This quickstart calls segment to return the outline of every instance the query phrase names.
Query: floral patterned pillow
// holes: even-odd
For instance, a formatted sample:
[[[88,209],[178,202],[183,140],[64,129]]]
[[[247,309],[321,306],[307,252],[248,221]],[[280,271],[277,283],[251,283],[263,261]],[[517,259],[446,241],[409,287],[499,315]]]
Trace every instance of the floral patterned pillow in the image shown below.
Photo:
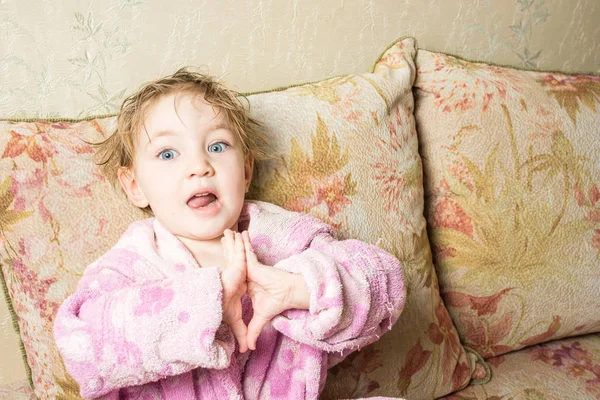
[[[416,60],[418,71],[415,86],[416,117],[422,156],[424,161],[426,212],[442,294],[464,343],[486,357],[496,356],[526,346],[558,338],[600,331],[600,77],[594,76],[524,71],[465,61],[451,56],[420,50]]]
[[[2,276],[5,281],[12,306],[16,315],[36,396],[40,398],[78,398],[79,387],[66,373],[54,343],[52,332],[52,320],[59,306],[67,295],[73,291],[86,266],[109,248],[132,221],[142,218],[143,214],[132,206],[107,183],[91,160],[93,149],[87,142],[96,142],[107,136],[114,128],[115,117],[95,120],[75,122],[52,122],[48,121],[16,122],[0,121],[0,196],[1,258]]]
[[[341,237],[352,237],[379,244],[402,259],[408,288],[406,308],[398,323],[378,342],[355,354],[332,370],[322,398],[358,397],[380,395],[426,398],[444,395],[469,383],[472,366],[439,295],[425,228],[421,163],[417,147],[411,88],[415,77],[414,57],[416,50],[412,38],[393,43],[370,73],[339,77],[317,83],[249,95],[251,113],[262,122],[272,141],[272,147],[284,157],[266,164],[255,181],[250,197],[272,202],[289,209],[311,213],[334,226]],[[129,223],[143,216],[102,178],[90,159],[92,149],[86,144],[106,137],[114,128],[115,117],[76,122],[0,122],[0,176],[6,177],[0,185],[2,237],[2,270],[18,320],[36,393],[41,399],[77,395],[77,385],[65,372],[53,342],[51,331],[52,319],[62,300],[73,290],[85,266],[113,245]]]
[[[596,400],[600,399],[600,334],[590,334],[567,339],[552,341],[535,345],[523,350],[492,358],[487,360],[490,367],[493,378],[488,384],[470,386],[458,392],[443,398],[443,400],[468,400],[479,399],[498,400],[503,399],[541,400],[568,399],[579,400],[583,399]]]

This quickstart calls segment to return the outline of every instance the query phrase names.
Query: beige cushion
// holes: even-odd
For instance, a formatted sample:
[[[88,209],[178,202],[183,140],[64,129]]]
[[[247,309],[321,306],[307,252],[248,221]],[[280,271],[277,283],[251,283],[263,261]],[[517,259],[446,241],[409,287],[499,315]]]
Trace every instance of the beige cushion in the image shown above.
[[[371,73],[352,75],[249,96],[252,115],[264,123],[274,150],[283,157],[267,164],[262,175],[258,176],[250,196],[279,204],[289,209],[310,212],[334,226],[342,237],[358,238],[381,246],[397,255],[403,262],[408,289],[406,308],[397,325],[378,342],[358,353],[332,371],[323,397],[332,398],[381,395],[419,398],[443,395],[466,384],[469,380],[471,365],[439,296],[425,229],[421,167],[415,130],[411,89],[415,74],[413,58],[416,50],[412,39],[404,39],[391,46]],[[0,175],[9,177],[2,186],[5,212],[2,223],[8,232],[2,256],[10,260],[3,268],[22,332],[37,394],[44,398],[77,393],[77,386],[65,373],[54,344],[51,332],[52,318],[62,300],[74,289],[84,267],[112,245],[130,222],[142,215],[107,184],[90,161],[91,149],[84,141],[97,141],[113,130],[114,118],[75,122],[0,122]]]
[[[525,71],[469,62],[451,56],[420,50],[417,59],[416,117],[425,174],[425,194],[429,227],[442,294],[465,345],[488,357],[552,339],[600,331],[600,162],[600,77]]]

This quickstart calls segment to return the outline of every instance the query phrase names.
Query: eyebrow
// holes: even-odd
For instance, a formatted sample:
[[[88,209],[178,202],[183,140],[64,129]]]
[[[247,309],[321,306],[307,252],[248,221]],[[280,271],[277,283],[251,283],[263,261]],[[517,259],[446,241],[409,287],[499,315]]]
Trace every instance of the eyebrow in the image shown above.
[[[231,129],[229,125],[230,124],[224,123],[226,122],[221,122],[213,127],[212,130],[227,129]]]
[[[152,136],[152,140],[153,139],[164,136],[174,136],[175,134],[175,132],[168,130],[163,130],[161,131],[160,131],[156,134]]]
[[[146,147],[151,144],[152,140],[160,137],[167,136],[174,136],[177,134],[173,131],[169,130],[161,130],[150,138],[150,135],[148,135],[149,141],[150,142],[146,143]],[[212,131],[220,130],[221,129],[230,129],[229,125],[223,122],[218,124],[211,128]]]
[[[150,134],[147,133],[148,142],[146,143],[144,147],[146,148],[152,144],[152,140],[156,139],[163,136],[173,136],[176,134],[172,131],[168,130],[162,130],[164,131],[159,131],[159,132],[151,137]]]

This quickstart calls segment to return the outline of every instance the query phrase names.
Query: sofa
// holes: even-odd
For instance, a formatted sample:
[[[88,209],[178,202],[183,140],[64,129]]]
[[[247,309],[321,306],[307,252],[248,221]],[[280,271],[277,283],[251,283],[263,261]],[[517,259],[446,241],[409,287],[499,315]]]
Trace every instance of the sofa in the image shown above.
[[[381,397],[416,399],[600,399],[600,108],[600,76],[531,71],[471,61],[452,55],[420,49],[413,38],[405,37],[391,43],[367,72],[345,75],[320,81],[245,94],[251,114],[260,121],[279,157],[262,164],[248,197],[268,201],[292,210],[310,213],[332,225],[340,238],[356,238],[378,245],[399,257],[407,284],[407,302],[398,323],[375,343],[357,351],[339,363],[333,361],[321,399]],[[92,144],[109,136],[115,127],[115,115],[101,115],[77,119],[43,118],[0,120],[0,260],[3,292],[18,335],[28,379],[0,387],[0,399],[77,399],[79,388],[67,372],[52,340],[52,320],[61,301],[73,291],[86,265],[106,251],[132,221],[145,217],[102,177],[92,159]]]

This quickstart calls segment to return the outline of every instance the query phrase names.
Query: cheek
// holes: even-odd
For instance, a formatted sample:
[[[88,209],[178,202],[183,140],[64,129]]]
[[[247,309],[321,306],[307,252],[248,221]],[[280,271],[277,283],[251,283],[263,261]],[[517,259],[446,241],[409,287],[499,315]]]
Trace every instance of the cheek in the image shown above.
[[[229,183],[230,188],[234,189],[236,192],[240,191],[243,193],[245,190],[245,182],[244,177],[243,175],[238,173],[234,176],[230,176]]]
[[[245,172],[246,166],[244,156],[241,154],[236,154],[235,159],[230,160],[229,164],[229,168],[226,169],[233,179],[232,178],[232,183],[235,182],[236,186],[239,184],[244,187],[245,183]]]
[[[239,168],[235,169],[231,169],[228,171],[227,184],[229,188],[234,194],[239,195],[239,197],[243,199],[245,195],[246,190],[246,183],[245,176],[243,168]]]
[[[148,168],[145,172],[143,179],[139,181],[146,194],[155,197],[164,197],[169,194],[173,194],[173,192],[176,182],[172,173],[165,173],[160,170],[153,170],[152,168]]]

